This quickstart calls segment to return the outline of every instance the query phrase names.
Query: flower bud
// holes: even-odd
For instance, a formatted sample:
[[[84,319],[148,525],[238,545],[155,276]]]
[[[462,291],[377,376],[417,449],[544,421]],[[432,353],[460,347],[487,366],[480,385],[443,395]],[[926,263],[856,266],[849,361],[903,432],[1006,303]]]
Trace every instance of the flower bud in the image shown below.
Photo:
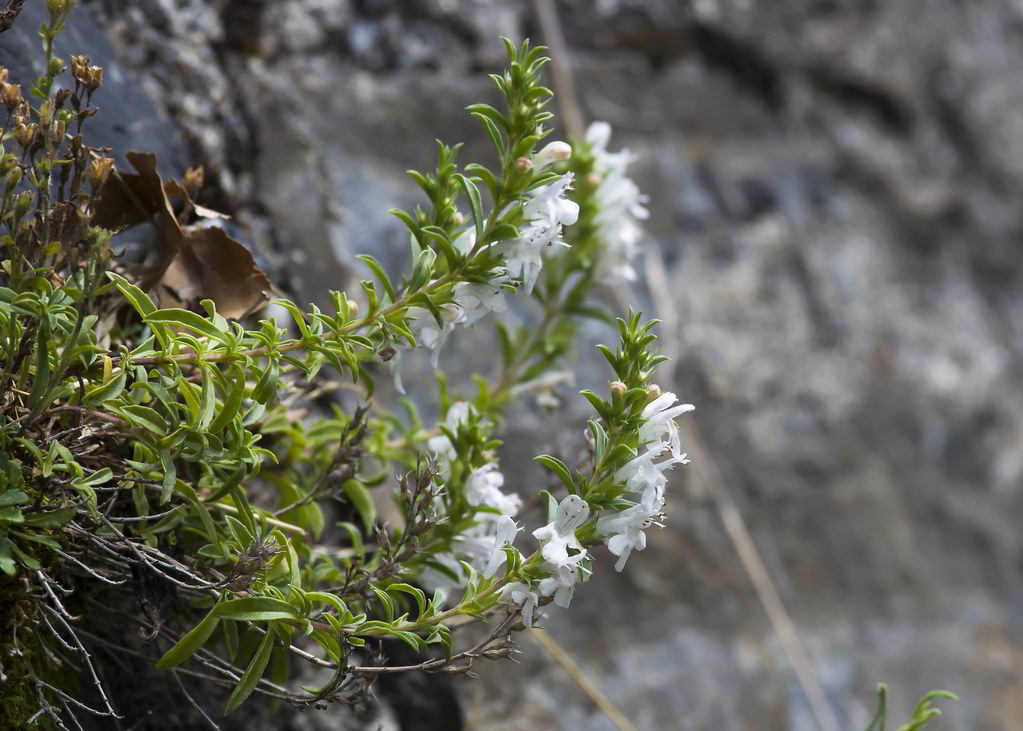
[[[42,105],[40,109],[40,122],[43,127],[48,127],[51,123],[53,121],[54,109],[53,101],[48,99]]]
[[[64,62],[60,57],[54,57],[50,59],[47,71],[49,76],[56,76],[63,72],[65,67]]]
[[[615,380],[610,383],[610,391],[612,396],[617,399],[622,398],[627,391],[627,385],[623,382],[619,380]]]
[[[9,189],[16,187],[21,181],[23,173],[20,167],[15,166],[7,172],[5,179],[6,187]]]
[[[441,318],[444,322],[458,324],[465,320],[464,308],[456,303],[452,302],[441,305],[439,309],[441,314]]]
[[[524,157],[519,157],[515,162],[516,167],[519,171],[524,173],[533,170],[533,165],[532,161],[528,158]]]
[[[571,157],[572,151],[571,146],[562,141],[555,141],[549,143],[536,154],[533,159],[533,169],[539,171],[553,163],[566,160]]]
[[[466,217],[459,211],[456,210],[452,217],[452,221],[456,227],[463,225],[466,221]]]
[[[349,318],[354,318],[358,313],[359,309],[357,301],[349,300],[347,302],[347,309]]]
[[[598,173],[594,171],[590,171],[584,178],[585,185],[591,188],[595,188],[599,186],[603,180],[602,176]]]
[[[114,162],[112,158],[106,157],[98,158],[92,161],[89,172],[90,180],[94,190],[98,190],[106,181],[112,169]]]
[[[650,384],[646,389],[646,393],[650,400],[654,400],[661,395],[661,391],[660,387],[655,384]]]
[[[52,19],[61,19],[71,10],[72,4],[72,0],[47,0],[47,10]]]
[[[11,84],[4,82],[0,87],[0,99],[9,111],[14,110],[22,101],[22,97],[20,85],[16,84]]]
[[[33,193],[30,191],[25,191],[16,198],[15,205],[15,217],[20,219],[27,213],[31,205],[33,197]]]

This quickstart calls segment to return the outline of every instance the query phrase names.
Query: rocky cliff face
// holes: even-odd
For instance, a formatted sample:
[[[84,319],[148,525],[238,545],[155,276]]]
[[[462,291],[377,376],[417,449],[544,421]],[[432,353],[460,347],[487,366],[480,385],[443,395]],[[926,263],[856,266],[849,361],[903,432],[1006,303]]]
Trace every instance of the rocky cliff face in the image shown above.
[[[705,448],[693,458],[715,461],[815,659],[816,672],[845,727],[864,727],[877,680],[892,684],[899,712],[924,690],[946,686],[963,696],[946,710],[945,728],[1013,729],[1023,720],[1023,629],[1020,586],[1023,453],[1021,238],[1023,231],[1023,8],[1013,3],[700,0],[691,4],[662,0],[559,2],[585,115],[613,123],[617,142],[640,154],[636,178],[651,197],[650,264],[668,284],[667,340],[678,348],[673,388],[694,404]],[[284,286],[309,301],[347,282],[353,254],[369,250],[394,270],[404,262],[404,235],[384,211],[416,200],[402,170],[429,164],[432,139],[467,140],[466,160],[484,149],[463,106],[489,94],[483,72],[500,63],[499,34],[539,36],[528,4],[488,1],[198,0],[85,1],[68,44],[115,70],[119,93],[103,90],[112,144],[157,150],[168,165],[203,163],[212,174],[208,203],[230,208]],[[669,523],[621,575],[605,569],[579,592],[571,613],[550,612],[546,626],[639,729],[812,729],[814,722],[714,509],[691,472],[678,474]],[[473,729],[610,729],[610,724],[539,648],[526,641],[521,665],[484,667],[482,680],[459,683],[460,703]],[[537,453],[549,416],[523,408],[507,434],[510,456]],[[17,30],[0,37],[0,55],[32,27],[28,9]],[[583,412],[569,391],[560,419],[570,424]],[[337,716],[288,723],[335,729]],[[595,363],[580,372],[582,382],[604,378]],[[651,302],[642,286],[632,296]]]

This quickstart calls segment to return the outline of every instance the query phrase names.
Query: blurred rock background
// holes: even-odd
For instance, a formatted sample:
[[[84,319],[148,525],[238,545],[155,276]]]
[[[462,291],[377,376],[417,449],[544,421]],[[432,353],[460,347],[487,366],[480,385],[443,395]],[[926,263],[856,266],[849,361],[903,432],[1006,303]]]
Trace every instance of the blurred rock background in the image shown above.
[[[890,683],[896,717],[904,717],[917,695],[939,686],[961,694],[934,728],[1011,730],[1023,727],[1023,595],[1020,582],[1023,504],[1023,287],[1020,245],[1023,223],[1023,3],[1002,0],[883,2],[872,0],[564,0],[558,4],[584,115],[613,123],[616,143],[641,155],[634,176],[651,198],[647,264],[668,286],[626,294],[649,308],[667,292],[665,340],[677,349],[673,390],[699,407],[692,419],[705,445],[694,458],[715,463],[813,657],[814,669],[843,728],[863,729],[874,707],[874,683]],[[418,201],[402,171],[431,164],[433,139],[466,140],[466,162],[488,152],[464,105],[493,96],[485,76],[504,59],[497,35],[541,37],[530,3],[492,0],[85,0],[62,51],[89,53],[108,73],[100,97],[103,144],[157,151],[166,174],[200,162],[208,171],[203,203],[230,211],[281,286],[304,303],[351,282],[353,254],[370,250],[394,272],[405,264],[406,236],[385,210]],[[814,729],[814,719],[707,492],[690,468],[677,474],[669,522],[619,575],[606,563],[567,612],[550,612],[544,625],[638,729]],[[457,681],[457,695],[469,729],[612,729],[610,722],[540,647],[524,639],[521,664],[482,666],[480,680]],[[402,690],[360,720],[339,713],[245,720],[249,728],[395,728]],[[506,437],[509,463],[544,449],[551,417],[528,405],[518,411]],[[32,44],[40,10],[29,2],[15,29],[0,37],[0,63],[15,66]],[[555,448],[570,451],[583,410],[569,387],[559,421],[569,426]],[[489,364],[470,338],[441,359],[451,367],[463,351],[478,370]],[[606,376],[584,350],[579,384],[597,383]],[[524,469],[518,490],[532,495],[541,474]]]

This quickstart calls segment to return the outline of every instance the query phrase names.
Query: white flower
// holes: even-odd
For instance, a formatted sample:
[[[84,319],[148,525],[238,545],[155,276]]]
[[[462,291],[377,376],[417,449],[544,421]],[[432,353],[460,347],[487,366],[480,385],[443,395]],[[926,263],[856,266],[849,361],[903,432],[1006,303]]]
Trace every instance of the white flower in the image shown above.
[[[534,530],[533,535],[538,541],[546,541],[542,548],[542,557],[555,568],[577,564],[586,557],[586,553],[576,537],[575,532],[589,517],[589,505],[576,495],[569,495],[560,502],[555,519],[548,524]],[[569,555],[569,549],[573,549],[575,553]]]
[[[467,315],[464,308],[457,301],[440,305],[439,309],[443,326],[439,327],[436,320],[430,312],[424,308],[410,307],[407,312],[409,319],[423,323],[418,340],[423,345],[432,351],[431,358],[431,363],[434,368],[438,368],[440,351],[455,326],[467,322]]]
[[[498,279],[488,283],[470,282],[459,282],[455,287],[452,301],[439,307],[442,324],[438,325],[436,319],[426,308],[412,307],[407,310],[407,316],[412,324],[421,327],[416,341],[432,351],[431,363],[434,368],[438,368],[440,351],[450,335],[458,325],[470,326],[491,312],[503,312],[507,307]],[[459,234],[452,242],[454,247],[464,254],[468,254],[475,245],[476,238],[475,229],[469,228]]]
[[[465,583],[464,570],[459,560],[451,552],[432,555],[431,560],[452,572],[459,579],[455,579],[446,572],[432,566],[426,566],[420,571],[419,580],[429,592],[441,591],[442,598],[446,599],[450,593],[461,588]]]
[[[513,582],[506,585],[503,589],[501,595],[502,599],[513,602],[521,607],[521,614],[524,624],[528,627],[533,627],[533,616],[538,600],[538,595],[529,585],[521,582]]]
[[[491,283],[460,282],[455,288],[455,298],[463,310],[463,317],[461,324],[468,326],[472,325],[491,312],[503,312],[508,308],[501,287]]]
[[[618,279],[635,280],[636,274],[631,262],[635,255],[642,232],[637,220],[647,219],[649,213],[645,206],[647,198],[625,174],[628,167],[636,158],[628,149],[613,153],[607,151],[612,128],[605,122],[593,122],[588,129],[585,138],[594,156],[594,171],[600,179],[594,196],[599,206],[596,221],[599,237],[604,245],[598,265],[598,276],[605,281]]]
[[[392,375],[394,381],[394,385],[397,392],[403,395],[406,393],[401,379],[400,364],[402,351],[395,349],[394,353],[386,363],[388,369]]]
[[[549,165],[555,162],[567,160],[571,157],[572,151],[571,146],[562,141],[555,141],[549,143],[537,153],[534,156],[532,161],[534,172],[538,172]]]
[[[532,291],[542,266],[542,251],[555,245],[569,247],[561,238],[563,225],[572,225],[578,220],[579,205],[566,198],[565,194],[572,183],[573,173],[567,173],[551,183],[537,188],[530,192],[531,198],[522,210],[527,222],[516,239],[502,243],[506,257],[506,265],[509,275],[521,277],[524,291],[528,294]]]
[[[555,567],[555,573],[550,577],[542,579],[538,585],[538,590],[541,596],[554,595],[553,601],[557,605],[564,608],[568,608],[575,591],[575,586],[582,581],[584,574],[582,567],[572,564]]]
[[[686,455],[682,452],[679,431],[673,419],[696,408],[691,404],[676,404],[677,398],[674,393],[664,392],[642,409],[642,418],[646,420],[639,430],[640,441],[645,444],[653,444],[647,449],[655,454],[662,451],[665,447],[669,448],[675,462],[686,463]]]
[[[502,514],[508,516],[514,516],[521,507],[521,499],[516,493],[506,494],[500,490],[504,482],[504,478],[496,463],[489,463],[471,472],[466,481],[466,498],[470,505],[477,506],[488,506],[496,509]],[[493,513],[479,513],[478,519],[486,520]]]
[[[420,581],[431,591],[440,589],[445,597],[454,590],[464,588],[468,577],[460,561],[464,561],[487,577],[493,576],[506,561],[505,547],[512,543],[520,528],[510,516],[502,515],[491,521],[476,524],[452,540],[451,551],[434,555],[431,559],[456,575],[458,580],[452,578],[448,573],[432,566],[425,567],[420,573]]]
[[[427,439],[427,448],[436,455],[443,469],[447,469],[450,462],[457,456],[453,445],[447,434],[442,434]],[[468,422],[470,405],[466,402],[455,402],[449,407],[445,417],[445,424],[452,433],[457,432],[459,426]]]
[[[493,528],[493,533],[487,536],[492,542],[490,546],[486,564],[482,570],[485,577],[491,577],[495,575],[497,570],[508,560],[503,548],[513,542],[517,533],[520,529],[512,518],[506,515],[502,515],[492,522]]]
[[[616,479],[626,482],[629,490],[642,494],[650,492],[662,498],[667,482],[667,478],[664,474],[665,470],[673,466],[674,461],[670,459],[655,464],[654,459],[659,453],[648,451],[639,455],[618,469],[615,475]]]
[[[643,550],[646,546],[646,538],[644,530],[654,525],[660,526],[661,510],[663,506],[663,492],[647,489],[644,493],[640,503],[615,514],[602,517],[597,521],[597,534],[610,537],[607,543],[610,552],[620,557],[615,566],[616,571],[621,573],[632,550]]]

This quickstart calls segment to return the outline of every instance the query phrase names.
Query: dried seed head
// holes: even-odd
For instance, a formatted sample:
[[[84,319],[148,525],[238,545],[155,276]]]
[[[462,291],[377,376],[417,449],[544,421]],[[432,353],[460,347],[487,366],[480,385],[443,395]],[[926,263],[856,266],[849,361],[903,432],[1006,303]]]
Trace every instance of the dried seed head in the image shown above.
[[[23,123],[18,123],[15,132],[15,138],[19,145],[26,148],[30,146],[34,138],[36,129],[36,125],[27,125]]]
[[[72,77],[78,82],[83,84],[88,75],[89,57],[82,55],[76,55],[71,57],[71,67]]]
[[[113,167],[114,159],[107,157],[99,158],[92,161],[89,171],[90,181],[94,190],[98,190],[106,181]]]
[[[7,79],[9,75],[9,70],[5,67],[0,67],[0,83],[6,83]]]
[[[21,104],[22,98],[21,90],[19,84],[11,84],[4,82],[0,87],[0,98],[7,109],[11,111]]]
[[[185,172],[183,180],[183,186],[190,197],[194,198],[202,187],[204,182],[204,168],[200,165],[199,167],[189,168]]]
[[[103,68],[99,66],[91,66],[88,70],[88,75],[87,80],[83,85],[91,92],[93,92],[101,86],[103,78]]]
[[[396,354],[396,350],[393,346],[389,346],[389,345],[382,348],[378,351],[378,355],[382,362],[387,362],[391,360]]]

